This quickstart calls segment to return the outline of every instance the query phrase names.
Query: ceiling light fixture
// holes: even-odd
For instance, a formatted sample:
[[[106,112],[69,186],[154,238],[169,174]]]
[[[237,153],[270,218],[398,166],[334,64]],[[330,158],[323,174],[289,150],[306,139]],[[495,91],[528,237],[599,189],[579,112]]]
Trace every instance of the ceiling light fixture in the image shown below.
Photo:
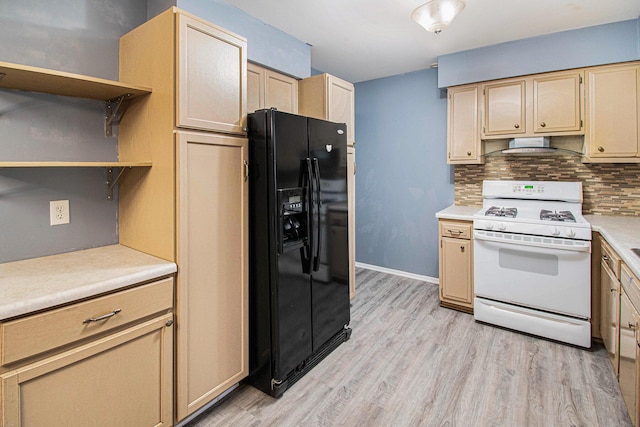
[[[411,19],[423,27],[428,31],[438,34],[451,23],[455,16],[463,10],[465,6],[465,0],[431,0],[415,9],[411,14]]]

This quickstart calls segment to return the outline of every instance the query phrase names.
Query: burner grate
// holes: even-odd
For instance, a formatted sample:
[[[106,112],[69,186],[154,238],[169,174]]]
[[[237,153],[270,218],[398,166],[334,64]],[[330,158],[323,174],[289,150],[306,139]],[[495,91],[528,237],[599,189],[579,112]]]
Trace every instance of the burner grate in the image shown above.
[[[492,206],[485,212],[485,216],[503,217],[514,218],[517,216],[517,208],[509,208]]]
[[[569,211],[560,211],[540,210],[540,219],[543,220],[565,222],[571,222],[575,223],[576,220],[573,214]]]

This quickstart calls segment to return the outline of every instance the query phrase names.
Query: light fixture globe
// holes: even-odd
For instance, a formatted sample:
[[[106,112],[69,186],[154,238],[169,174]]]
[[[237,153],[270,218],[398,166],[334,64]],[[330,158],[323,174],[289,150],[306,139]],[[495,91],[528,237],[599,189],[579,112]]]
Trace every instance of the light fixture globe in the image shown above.
[[[411,19],[423,27],[428,31],[438,34],[452,22],[456,15],[464,9],[465,5],[465,0],[432,0],[415,9],[411,14]]]

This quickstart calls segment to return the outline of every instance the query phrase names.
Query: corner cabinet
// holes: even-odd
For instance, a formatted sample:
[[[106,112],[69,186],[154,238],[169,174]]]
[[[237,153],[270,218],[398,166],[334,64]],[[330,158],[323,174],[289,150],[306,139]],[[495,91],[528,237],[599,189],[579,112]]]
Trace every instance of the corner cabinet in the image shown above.
[[[472,223],[468,221],[439,220],[439,273],[440,301],[442,306],[472,313],[474,293],[473,288],[473,252]]]
[[[586,87],[587,99],[586,106],[587,128],[585,136],[585,162],[640,162],[639,144],[640,132],[640,63],[632,63],[591,68],[586,70]]]
[[[248,293],[248,216],[247,180],[249,168],[245,133],[247,68],[245,39],[176,8],[171,8],[123,36],[120,41],[120,75],[123,79],[154,87],[153,94],[130,105],[119,127],[119,145],[121,158],[133,161],[148,156],[154,160],[154,167],[141,177],[129,173],[121,182],[119,192],[119,232],[121,244],[178,263],[176,299],[176,396],[177,422],[198,410],[248,374]]]
[[[447,143],[448,154],[447,163],[452,164],[474,164],[483,163],[482,152],[482,146],[479,129],[479,92],[479,86],[475,84],[448,88]]]
[[[267,108],[275,108],[280,111],[296,114],[298,113],[298,81],[296,79],[252,63],[248,63],[247,68],[247,112],[251,113],[257,110]]]
[[[61,426],[173,426],[173,280],[169,278],[149,284],[56,309],[0,323],[3,353],[0,375],[1,404],[0,425],[7,427],[22,427],[52,425]]]
[[[345,123],[347,126],[347,143],[350,147],[355,145],[355,106],[354,87],[352,83],[346,81],[326,73],[299,80],[299,113],[303,115],[339,123]]]

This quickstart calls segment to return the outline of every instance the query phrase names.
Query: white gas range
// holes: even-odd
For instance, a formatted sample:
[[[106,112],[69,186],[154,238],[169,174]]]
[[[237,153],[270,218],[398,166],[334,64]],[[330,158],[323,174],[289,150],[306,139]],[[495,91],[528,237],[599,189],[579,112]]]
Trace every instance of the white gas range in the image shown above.
[[[578,182],[532,181],[483,181],[483,207],[474,217],[474,316],[477,320],[585,347],[591,347],[590,255],[591,251],[591,227],[582,215],[582,185]]]

